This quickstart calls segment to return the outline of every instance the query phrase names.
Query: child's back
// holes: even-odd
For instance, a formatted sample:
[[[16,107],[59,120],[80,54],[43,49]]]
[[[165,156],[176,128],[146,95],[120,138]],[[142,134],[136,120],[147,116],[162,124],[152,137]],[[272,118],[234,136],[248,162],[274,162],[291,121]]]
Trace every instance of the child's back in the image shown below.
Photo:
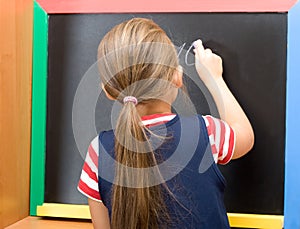
[[[202,117],[197,115],[189,117],[178,116],[171,113],[172,105],[182,84],[182,70],[179,65],[176,51],[172,43],[163,30],[150,19],[133,19],[115,26],[103,39],[98,48],[99,69],[102,81],[102,86],[108,97],[123,104],[114,130],[100,133],[90,146],[79,185],[79,190],[89,197],[90,210],[95,228],[128,228],[132,229],[141,228],[149,229],[160,228],[229,228],[226,212],[223,201],[224,180],[215,163],[226,163],[233,157],[237,158],[248,152],[253,144],[253,133],[249,121],[222,79],[222,60],[208,49],[204,49],[200,41],[195,42],[196,67],[200,76],[210,91],[215,100],[221,116],[227,123],[209,116]]]
[[[209,229],[216,228],[220,229],[229,227],[226,211],[223,202],[223,197],[225,186],[225,181],[214,161],[211,149],[205,122],[203,117],[199,116],[187,117],[176,116],[176,117],[164,124],[156,125],[151,128],[155,135],[165,133],[171,137],[156,149],[155,153],[156,157],[159,162],[159,168],[163,178],[159,176],[155,176],[155,169],[149,172],[153,172],[151,183],[160,185],[163,191],[163,195],[170,219],[160,218],[161,222],[158,228],[198,228]],[[113,131],[101,132],[99,138],[99,187],[101,199],[111,215],[111,191],[112,185],[107,174],[114,174],[114,169],[111,159],[114,159],[114,135]],[[123,208],[130,209],[126,202]],[[121,185],[129,185],[124,183]],[[166,190],[165,186],[169,187]]]

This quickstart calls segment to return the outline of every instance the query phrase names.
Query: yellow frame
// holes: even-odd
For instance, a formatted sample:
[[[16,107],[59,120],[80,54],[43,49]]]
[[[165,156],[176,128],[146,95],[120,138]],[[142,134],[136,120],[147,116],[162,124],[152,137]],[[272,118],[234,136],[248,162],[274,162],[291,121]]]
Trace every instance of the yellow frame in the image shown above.
[[[282,229],[283,227],[284,217],[281,215],[270,215],[250,214],[228,213],[229,222],[231,227],[249,228],[268,229]],[[41,206],[37,206],[37,216],[58,217],[70,218],[85,219],[91,219],[88,205],[59,204],[49,203],[45,203]]]

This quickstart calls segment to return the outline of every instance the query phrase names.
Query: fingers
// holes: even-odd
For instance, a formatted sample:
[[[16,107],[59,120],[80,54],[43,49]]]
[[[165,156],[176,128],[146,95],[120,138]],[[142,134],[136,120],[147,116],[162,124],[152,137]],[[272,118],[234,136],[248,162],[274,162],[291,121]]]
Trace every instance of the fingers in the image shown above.
[[[196,51],[197,49],[197,53],[201,56],[199,57],[203,56],[205,50],[201,40],[199,39],[197,40],[193,43],[193,44],[195,48]]]
[[[210,49],[209,48],[205,49],[203,45],[201,39],[197,40],[193,43],[195,56],[195,63],[196,69],[199,75],[203,81],[209,82],[212,76],[214,78],[218,78],[222,77],[223,68],[222,64],[222,60],[221,57],[216,54]]]
[[[205,56],[205,50],[203,46],[202,41],[198,39],[199,40],[197,40],[193,43],[194,49],[195,50],[193,50],[196,55],[195,56],[196,58],[200,60],[204,58]]]
[[[205,49],[204,51],[207,55],[212,54],[212,50],[208,48],[209,49]]]
[[[193,50],[196,55],[199,59],[202,59],[208,57],[213,54],[212,50],[208,48],[206,49],[205,49],[201,40],[200,39],[196,40],[193,44],[194,48],[195,46],[194,50]]]

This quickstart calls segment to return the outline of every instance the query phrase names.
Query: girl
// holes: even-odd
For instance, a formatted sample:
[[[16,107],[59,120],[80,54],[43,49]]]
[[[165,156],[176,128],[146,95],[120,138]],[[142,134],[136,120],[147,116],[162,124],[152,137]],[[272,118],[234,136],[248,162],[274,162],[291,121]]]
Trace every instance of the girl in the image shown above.
[[[247,153],[253,147],[254,137],[251,125],[242,109],[228,88],[222,77],[222,59],[209,49],[205,49],[199,39],[194,44],[196,70],[215,100],[222,120],[209,116],[196,115],[189,117],[172,114],[171,107],[182,84],[182,72],[174,46],[163,30],[150,19],[135,18],[117,25],[105,35],[98,48],[98,64],[102,82],[102,87],[109,99],[116,100],[123,104],[114,130],[101,132],[90,144],[78,188],[80,192],[87,196],[94,228],[133,229],[178,228],[200,228],[215,229],[230,228],[223,201],[224,179],[217,167],[216,163],[224,164]],[[199,173],[199,167],[206,157],[206,169]],[[172,160],[172,164],[165,164]]]

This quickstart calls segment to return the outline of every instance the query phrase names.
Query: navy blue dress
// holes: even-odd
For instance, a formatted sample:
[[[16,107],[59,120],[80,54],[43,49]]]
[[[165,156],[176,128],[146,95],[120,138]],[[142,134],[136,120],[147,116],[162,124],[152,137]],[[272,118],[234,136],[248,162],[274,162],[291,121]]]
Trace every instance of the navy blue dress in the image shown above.
[[[167,191],[164,192],[165,200],[172,222],[167,228],[190,229],[226,229],[230,228],[224,203],[224,198],[225,180],[214,161],[212,154],[205,122],[201,115],[188,117],[177,116],[167,123],[151,127],[151,129],[155,134],[167,136],[162,144],[161,140],[153,140],[153,144],[158,146],[155,152],[161,162],[159,165],[160,170],[169,189],[172,193],[172,195]],[[101,198],[104,204],[108,209],[111,216],[111,195],[112,183],[114,175],[114,135],[113,130],[101,132],[99,136],[99,190]],[[157,181],[158,186],[160,181]]]

